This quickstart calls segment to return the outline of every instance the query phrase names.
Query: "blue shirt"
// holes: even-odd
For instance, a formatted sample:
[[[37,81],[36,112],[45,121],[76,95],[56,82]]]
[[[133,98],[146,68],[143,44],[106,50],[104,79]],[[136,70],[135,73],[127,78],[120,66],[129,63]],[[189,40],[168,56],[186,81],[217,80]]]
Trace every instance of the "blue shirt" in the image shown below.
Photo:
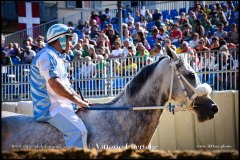
[[[69,100],[57,94],[50,86],[48,82],[49,78],[57,77],[61,80],[62,84],[72,90],[70,82],[69,82],[67,70],[65,64],[64,60],[64,55],[52,47],[47,45],[46,47],[39,51],[32,61],[30,73],[30,77],[31,95],[32,96],[34,116],[37,121],[47,121],[55,114],[63,108],[67,108],[71,110],[76,111],[75,105]]]

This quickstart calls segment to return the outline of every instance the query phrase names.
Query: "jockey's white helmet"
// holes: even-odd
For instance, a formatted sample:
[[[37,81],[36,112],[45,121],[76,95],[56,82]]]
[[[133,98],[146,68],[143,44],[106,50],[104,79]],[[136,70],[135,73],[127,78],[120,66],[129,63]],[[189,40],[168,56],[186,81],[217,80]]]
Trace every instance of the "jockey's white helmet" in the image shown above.
[[[64,24],[55,24],[49,28],[47,32],[47,43],[53,42],[54,41],[58,39],[59,39],[60,45],[61,43],[62,49],[64,49],[65,51],[66,45],[66,36],[73,36],[73,29]]]

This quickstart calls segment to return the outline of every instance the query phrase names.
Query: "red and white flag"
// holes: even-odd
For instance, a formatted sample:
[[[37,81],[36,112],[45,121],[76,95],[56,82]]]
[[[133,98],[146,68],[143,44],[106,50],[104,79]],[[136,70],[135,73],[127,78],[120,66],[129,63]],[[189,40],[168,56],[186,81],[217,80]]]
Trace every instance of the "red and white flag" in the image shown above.
[[[32,37],[38,36],[35,30],[33,32],[33,29],[29,29],[40,24],[40,14],[39,3],[30,2],[22,1],[18,1],[17,9],[18,13],[18,18],[19,28],[20,30],[24,29],[28,29],[27,32],[28,35]]]

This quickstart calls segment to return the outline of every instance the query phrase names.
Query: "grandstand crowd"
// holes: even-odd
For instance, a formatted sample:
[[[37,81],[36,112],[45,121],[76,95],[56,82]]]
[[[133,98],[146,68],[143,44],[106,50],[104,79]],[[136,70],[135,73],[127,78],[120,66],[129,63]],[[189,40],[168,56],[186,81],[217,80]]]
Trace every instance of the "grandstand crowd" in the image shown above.
[[[83,72],[83,77],[88,78],[97,77],[101,77],[101,73],[93,73],[99,68],[108,63],[110,58],[116,58],[139,57],[143,58],[143,64],[137,62],[133,59],[127,64],[124,60],[124,64],[120,63],[116,70],[131,70],[133,76],[138,69],[145,65],[154,62],[159,57],[166,54],[165,46],[169,45],[178,53],[186,53],[190,55],[194,58],[193,63],[195,63],[195,69],[199,71],[203,70],[207,71],[228,69],[229,70],[238,68],[238,57],[234,57],[229,50],[238,48],[238,43],[239,35],[238,31],[239,5],[227,0],[225,3],[217,3],[213,5],[207,5],[197,4],[191,8],[182,8],[178,11],[176,10],[166,11],[161,11],[157,8],[153,10],[146,9],[145,14],[137,10],[134,14],[132,10],[128,5],[123,11],[123,16],[122,33],[117,32],[119,28],[118,19],[118,13],[115,17],[111,17],[108,8],[98,13],[92,12],[89,21],[68,22],[68,26],[74,28],[74,36],[72,40],[73,44],[68,54],[66,54],[66,61],[72,62],[88,60],[87,64],[81,68]],[[17,43],[2,44],[2,58],[1,65],[30,64],[35,55],[46,45],[46,40],[44,36],[40,35],[34,39],[29,36],[24,40],[22,47]],[[123,36],[123,40],[119,37],[121,33]]]

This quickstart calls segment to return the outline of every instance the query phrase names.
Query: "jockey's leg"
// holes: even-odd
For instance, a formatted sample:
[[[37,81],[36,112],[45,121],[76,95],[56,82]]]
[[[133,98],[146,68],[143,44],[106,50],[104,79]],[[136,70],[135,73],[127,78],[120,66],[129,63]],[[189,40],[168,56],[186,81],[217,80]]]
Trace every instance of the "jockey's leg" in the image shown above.
[[[51,119],[46,122],[48,122],[59,130],[60,130],[64,137],[66,144],[67,147],[72,147],[87,148],[87,130],[81,119],[72,111],[70,110],[64,110],[64,112],[60,112],[54,115]]]

